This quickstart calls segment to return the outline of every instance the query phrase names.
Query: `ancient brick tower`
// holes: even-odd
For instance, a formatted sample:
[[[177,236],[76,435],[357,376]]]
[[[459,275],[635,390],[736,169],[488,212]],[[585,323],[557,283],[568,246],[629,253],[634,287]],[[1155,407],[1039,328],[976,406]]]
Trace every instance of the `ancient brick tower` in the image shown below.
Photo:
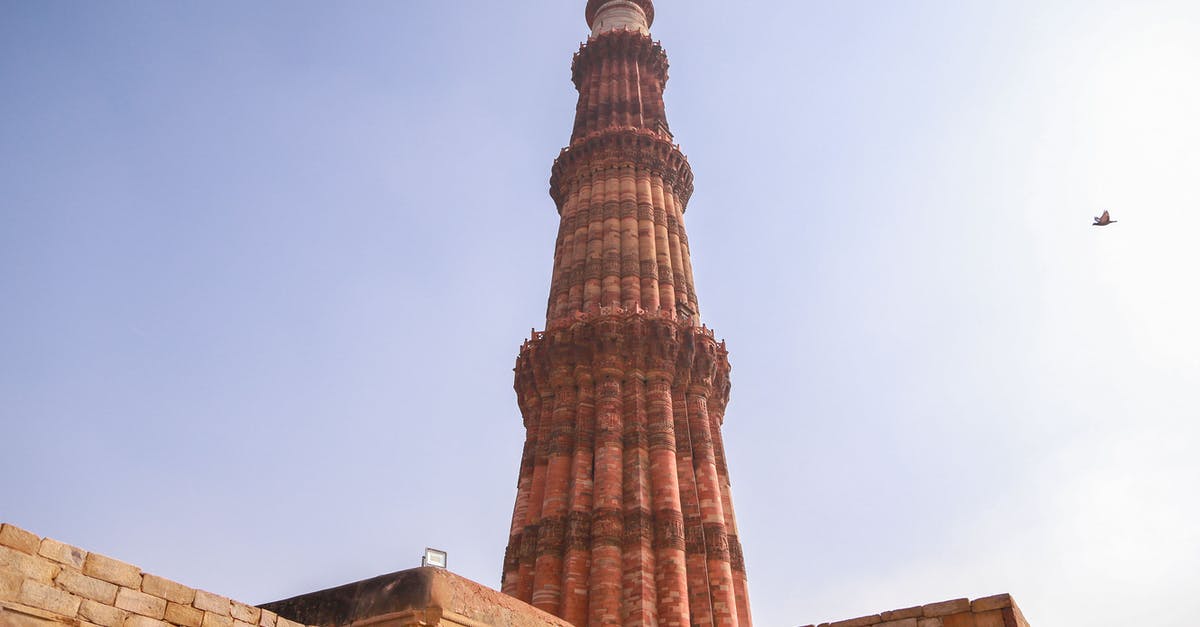
[[[503,591],[578,625],[751,625],[746,576],[732,505],[729,478],[720,431],[729,394],[729,366],[725,346],[701,325],[683,216],[692,188],[692,170],[667,129],[663,98],[668,66],[663,48],[648,36],[655,11],[651,0],[589,0],[585,11],[592,35],[575,56],[572,70],[579,97],[572,139],[553,165],[550,191],[561,217],[544,333],[534,333],[517,358],[515,388],[527,433],[502,584]]]

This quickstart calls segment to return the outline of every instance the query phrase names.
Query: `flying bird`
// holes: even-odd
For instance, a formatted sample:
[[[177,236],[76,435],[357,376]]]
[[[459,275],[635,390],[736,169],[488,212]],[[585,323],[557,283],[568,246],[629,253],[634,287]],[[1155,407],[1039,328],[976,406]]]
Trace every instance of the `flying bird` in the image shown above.
[[[1094,217],[1093,226],[1106,226],[1112,223],[1118,222],[1115,220],[1111,220],[1109,215],[1109,211],[1105,210],[1102,215],[1098,217]]]

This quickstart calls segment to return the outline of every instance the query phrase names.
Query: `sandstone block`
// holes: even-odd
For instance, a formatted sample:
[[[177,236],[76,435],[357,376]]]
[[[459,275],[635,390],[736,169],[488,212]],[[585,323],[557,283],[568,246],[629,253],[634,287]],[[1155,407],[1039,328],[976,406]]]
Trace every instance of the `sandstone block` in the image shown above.
[[[277,615],[269,610],[262,610],[259,622],[260,627],[276,627],[276,621]]]
[[[143,577],[141,590],[146,593],[182,605],[190,605],[193,601],[196,592],[191,588],[164,578],[149,574],[144,574]]]
[[[204,612],[189,605],[184,605],[173,602],[168,602],[164,617],[165,620],[173,624],[185,627],[201,627],[203,619]]]
[[[36,535],[10,524],[5,523],[0,526],[0,545],[10,547],[24,553],[32,555],[37,553],[40,542],[40,538]]]
[[[260,608],[251,606],[235,601],[231,601],[231,615],[235,620],[239,620],[252,625],[257,624],[261,613]]]
[[[84,574],[135,590],[140,589],[141,583],[141,572],[138,567],[95,553],[88,553],[84,561],[83,568]]]
[[[24,605],[8,606],[0,605],[0,626],[7,627],[64,627],[64,619],[53,613]],[[72,625],[76,622],[71,620]]]
[[[44,583],[50,583],[57,574],[61,568],[57,564],[39,556],[24,553],[5,546],[0,546],[0,572],[16,573],[27,579],[32,579]]]
[[[1005,627],[1002,609],[991,610],[991,611],[975,613],[975,627]]]
[[[829,627],[866,627],[878,624],[881,620],[880,615],[876,614],[876,615],[865,616],[857,618],[829,623]]]
[[[921,618],[924,609],[920,606],[905,608],[880,613],[882,621],[893,621],[908,618]]]
[[[254,624],[248,623],[234,618],[233,627],[258,627]]]
[[[988,611],[1012,606],[1013,602],[1010,594],[999,594],[974,600],[971,604],[971,611],[980,613]]]
[[[231,602],[229,598],[211,593],[201,590],[196,589],[193,604],[196,608],[221,616],[231,616]]]
[[[59,587],[75,595],[110,605],[114,603],[118,590],[118,586],[102,580],[89,577],[76,570],[67,568],[61,570],[55,581]]]
[[[39,555],[69,566],[75,569],[81,569],[87,552],[79,548],[48,538],[41,541],[38,553]]]
[[[879,624],[875,627],[918,627],[917,618],[904,618],[902,619],[887,621]]]
[[[918,621],[918,627],[943,627],[942,622],[940,618],[923,618]]]
[[[922,609],[924,617],[936,617],[970,611],[970,599],[962,598],[924,605]]]
[[[114,607],[88,599],[84,599],[79,609],[78,615],[87,620],[103,627],[122,627],[126,614],[126,612]]]
[[[0,573],[0,600],[12,600],[19,596],[21,586],[24,578],[20,573],[4,571]]]
[[[155,619],[140,615],[132,614],[126,617],[122,627],[171,627],[170,625],[160,620]]]
[[[81,603],[81,599],[67,592],[56,589],[51,586],[32,580],[27,579],[22,584],[21,591],[18,597],[19,602],[57,614],[67,618],[75,618]]]
[[[303,625],[294,621],[292,621],[281,616],[277,617],[276,627],[307,627]]]
[[[202,627],[233,627],[233,621],[232,617],[225,615],[221,615],[206,611],[202,621]]]
[[[976,614],[968,612],[963,612],[949,615],[942,616],[943,627],[977,627],[975,620]]]
[[[120,608],[148,618],[162,619],[165,613],[167,601],[163,599],[145,593],[138,590],[122,587],[117,594],[115,605]]]

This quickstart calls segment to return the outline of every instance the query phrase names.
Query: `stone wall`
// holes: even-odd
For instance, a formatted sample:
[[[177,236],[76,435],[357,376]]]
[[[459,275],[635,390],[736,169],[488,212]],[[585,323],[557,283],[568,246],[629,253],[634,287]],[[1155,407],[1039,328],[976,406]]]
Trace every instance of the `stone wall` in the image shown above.
[[[513,598],[442,569],[416,568],[256,607],[143,572],[139,567],[28,532],[10,524],[0,524],[0,627],[290,627],[322,626],[327,627],[548,627],[571,627],[568,623]]]
[[[0,627],[52,627],[64,625],[83,627],[304,627],[299,624],[268,611],[215,594],[191,588],[143,571],[138,567],[28,532],[9,524],[0,524]]]
[[[818,626],[810,625],[806,627],[1030,627],[1010,595],[1002,594],[973,600],[963,598],[884,612],[852,619],[823,623]]]

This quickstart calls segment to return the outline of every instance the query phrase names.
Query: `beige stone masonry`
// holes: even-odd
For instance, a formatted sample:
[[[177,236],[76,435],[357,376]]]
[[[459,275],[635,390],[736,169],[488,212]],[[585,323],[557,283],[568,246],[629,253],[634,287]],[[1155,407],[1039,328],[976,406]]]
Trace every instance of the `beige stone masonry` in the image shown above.
[[[206,611],[202,622],[202,627],[233,627],[233,619],[229,616],[225,616]]]
[[[23,581],[18,602],[68,617],[75,617],[82,600],[78,597],[69,593],[31,579]]]
[[[201,591],[155,575],[144,573],[139,567],[48,538],[43,538],[10,524],[1,524],[0,529],[0,627],[308,627],[279,617],[274,613],[218,595]]]
[[[195,595],[195,590],[178,583],[150,574],[143,574],[142,591],[146,593],[180,605],[189,605],[193,602]]]
[[[930,604],[923,606],[923,615],[926,617],[936,617],[965,612],[969,612],[971,609],[970,599],[962,598]]]
[[[992,610],[1015,606],[1010,594],[1001,594],[977,599],[971,602],[971,611],[981,613]]]
[[[921,618],[923,614],[923,606],[915,606],[913,607],[881,612],[880,616],[883,621],[894,621],[907,618]]]
[[[167,601],[139,591],[122,587],[118,593],[115,605],[119,608],[144,616],[156,619],[162,619],[164,615]]]
[[[139,589],[141,585],[141,571],[137,567],[115,559],[95,553],[89,553],[86,557],[82,569],[84,574],[132,589]]]
[[[34,534],[9,524],[2,524],[0,527],[0,545],[6,546],[17,550],[24,553],[32,555],[37,553],[40,545],[40,540],[38,536]]]
[[[168,602],[164,617],[170,623],[184,627],[201,627],[204,612],[189,605],[184,605],[172,602]]]
[[[204,611],[213,613],[219,616],[231,616],[231,602],[229,598],[201,590],[196,590],[194,602],[194,606]]]
[[[24,577],[20,573],[12,572],[0,572],[0,600],[14,600],[19,594]]]
[[[231,615],[235,620],[239,620],[251,625],[257,625],[262,611],[258,608],[235,601],[231,601]]]
[[[87,576],[78,571],[67,568],[61,571],[55,581],[59,587],[69,592],[88,599],[109,605],[113,605],[117,597],[118,587],[114,584]]]
[[[79,548],[56,541],[52,539],[46,538],[41,543],[38,552],[39,555],[76,569],[81,569],[87,552]]]
[[[962,598],[883,612],[879,614],[829,623],[822,623],[817,627],[1030,627],[1009,594],[1001,594],[972,600]]]
[[[109,604],[104,604],[89,600],[84,600],[79,609],[78,615],[82,618],[103,627],[121,627],[127,615],[126,612],[114,607]]]
[[[50,583],[61,569],[58,565],[38,556],[26,554],[4,546],[0,546],[0,572],[19,574],[24,579],[32,579],[44,583]]]
[[[129,615],[126,619],[122,626],[123,627],[173,627],[168,624],[160,620],[155,619],[139,615]]]

